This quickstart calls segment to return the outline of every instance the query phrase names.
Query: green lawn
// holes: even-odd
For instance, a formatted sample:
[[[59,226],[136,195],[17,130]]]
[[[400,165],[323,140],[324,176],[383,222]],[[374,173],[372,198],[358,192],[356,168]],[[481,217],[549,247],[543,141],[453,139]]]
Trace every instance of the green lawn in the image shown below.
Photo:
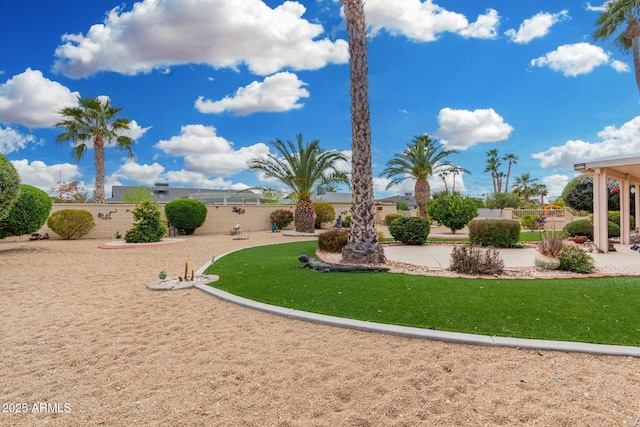
[[[520,233],[520,242],[536,242],[541,240],[541,235],[540,231],[535,231],[531,232],[527,230]],[[461,238],[432,238],[428,238],[428,242],[460,242],[462,243],[470,241],[467,237]],[[389,239],[385,239],[385,241],[394,241],[390,237]]]
[[[322,273],[293,267],[301,264],[296,258],[302,251],[313,255],[318,243],[308,241],[251,248],[230,254],[218,260],[206,272],[220,275],[220,280],[214,283],[215,287],[243,297],[274,305],[329,315],[383,323],[487,335],[640,346],[640,285],[637,277],[621,277],[570,279],[467,279],[419,276],[387,273]]]

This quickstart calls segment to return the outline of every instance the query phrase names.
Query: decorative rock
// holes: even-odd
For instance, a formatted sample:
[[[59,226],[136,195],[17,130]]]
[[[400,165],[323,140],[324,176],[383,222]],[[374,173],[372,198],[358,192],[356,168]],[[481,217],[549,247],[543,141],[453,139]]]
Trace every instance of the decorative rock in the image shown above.
[[[216,275],[196,275],[193,280],[181,280],[181,278],[168,278],[157,280],[146,285],[149,290],[169,290],[186,289],[194,287],[197,284],[206,284],[217,281],[220,278]]]
[[[539,253],[535,255],[534,263],[537,267],[542,268],[548,270],[555,270],[559,268],[560,264],[560,260],[558,258],[547,256]]]

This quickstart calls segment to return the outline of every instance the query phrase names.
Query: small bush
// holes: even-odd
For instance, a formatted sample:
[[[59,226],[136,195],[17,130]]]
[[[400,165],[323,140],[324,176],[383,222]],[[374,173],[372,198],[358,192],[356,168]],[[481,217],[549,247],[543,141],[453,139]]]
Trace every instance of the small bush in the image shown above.
[[[64,240],[71,240],[78,239],[87,234],[95,225],[92,214],[88,211],[84,210],[79,210],[65,209],[53,213],[47,220],[47,226]]]
[[[349,231],[345,229],[336,229],[328,231],[321,233],[318,237],[318,245],[320,250],[327,252],[334,252],[338,253],[342,251],[342,249],[347,243],[349,235]]]
[[[410,245],[423,245],[427,240],[430,229],[430,224],[424,217],[404,217],[404,216],[393,221],[389,227],[389,231],[395,240]]]
[[[587,236],[591,240],[593,240],[593,225],[589,219],[584,219],[578,220],[568,223],[562,230],[570,237],[579,236]],[[620,237],[620,227],[612,221],[608,221],[608,237]]]
[[[205,204],[199,200],[191,199],[178,199],[165,204],[165,215],[170,224],[178,230],[182,234],[190,235],[205,222],[208,210]]]
[[[39,230],[46,222],[52,207],[52,202],[51,197],[41,190],[33,186],[22,184],[20,187],[20,192],[17,200],[11,207],[8,214],[4,219],[0,220],[0,238],[4,238],[10,236],[20,236],[24,234],[32,234]]]
[[[161,219],[161,214],[159,206],[157,202],[149,200],[142,200],[132,212],[134,219],[139,222],[134,224],[133,228],[127,231],[124,238],[127,243],[149,243],[161,241],[162,237],[167,233],[167,229],[164,225]]]
[[[528,215],[524,215],[521,219],[521,226],[532,231],[541,229],[546,219],[544,216]]]
[[[499,193],[494,193],[487,197],[485,201],[485,206],[490,209],[502,209],[510,207],[516,209],[520,208],[522,202],[519,197],[515,194],[510,192],[497,192]]]
[[[401,218],[405,218],[405,215],[401,213],[391,213],[386,215],[384,220],[386,225],[389,226],[390,226],[392,222],[393,222],[397,219]]]
[[[274,211],[270,214],[270,220],[273,225],[274,223],[279,231],[287,227],[293,220],[293,212],[290,210],[283,209],[279,209]]]
[[[580,247],[570,244],[565,244],[559,256],[560,262],[559,269],[569,271],[586,274],[591,273],[596,266],[592,257]]]
[[[520,236],[520,225],[519,221],[500,219],[476,219],[468,223],[470,242],[474,244],[504,248],[514,247],[518,245]]]
[[[335,210],[331,204],[324,202],[314,202],[313,205],[316,214],[315,225],[316,229],[322,229],[322,224],[332,222],[334,221],[336,217]]]
[[[351,224],[351,219],[353,218],[349,215],[348,215],[343,219],[342,226],[348,228],[349,228]]]
[[[504,267],[504,262],[500,257],[498,249],[484,249],[474,245],[457,245],[453,248],[449,270],[462,274],[473,275],[497,275],[502,274]]]

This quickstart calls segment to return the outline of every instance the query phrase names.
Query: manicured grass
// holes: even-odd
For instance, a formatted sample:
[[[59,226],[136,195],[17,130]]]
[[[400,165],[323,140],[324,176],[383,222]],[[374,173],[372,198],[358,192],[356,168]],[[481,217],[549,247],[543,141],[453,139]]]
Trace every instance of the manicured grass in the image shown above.
[[[265,303],[329,315],[383,323],[487,335],[640,346],[640,285],[637,277],[621,277],[570,279],[469,279],[417,276],[401,274],[360,272],[346,273],[322,273],[293,267],[301,264],[296,257],[303,252],[313,254],[317,247],[316,241],[285,244],[250,248],[230,254],[218,260],[206,272],[219,275],[221,279],[213,286],[231,293]]]

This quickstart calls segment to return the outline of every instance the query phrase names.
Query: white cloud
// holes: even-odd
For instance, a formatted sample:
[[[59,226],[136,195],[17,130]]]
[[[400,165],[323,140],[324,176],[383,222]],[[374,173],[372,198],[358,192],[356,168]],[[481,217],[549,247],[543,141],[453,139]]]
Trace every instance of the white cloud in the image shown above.
[[[6,154],[23,149],[29,144],[43,144],[44,140],[36,140],[35,135],[25,135],[9,127],[4,128],[0,126],[0,153]]]
[[[630,68],[629,65],[623,62],[618,60],[615,60],[611,62],[611,67],[615,69],[618,72],[630,72]]]
[[[586,10],[591,11],[603,12],[607,10],[607,4],[611,2],[613,0],[605,0],[601,6],[594,6],[589,2],[586,3],[585,8]]]
[[[62,118],[58,113],[62,108],[77,105],[78,92],[72,92],[60,83],[52,81],[44,77],[41,71],[28,68],[22,73],[14,76],[0,86],[0,122],[21,124],[27,127],[51,127]]]
[[[488,142],[495,142],[507,139],[513,130],[512,126],[504,122],[504,119],[491,108],[487,109],[477,109],[473,111],[465,110],[457,110],[449,108],[444,108],[439,112],[438,119],[440,127],[435,134],[448,149],[464,150],[479,143]]]
[[[200,125],[186,125],[181,128],[181,134],[168,140],[162,140],[154,146],[172,157],[184,157],[185,170],[202,173],[208,176],[228,176],[247,169],[249,161],[256,157],[265,156],[269,151],[267,145],[260,143],[234,150],[232,143],[217,135],[215,127]]]
[[[346,63],[348,59],[348,43],[344,40],[318,39],[324,33],[323,26],[301,18],[307,9],[297,1],[287,1],[272,9],[260,0],[229,1],[225,0],[144,0],[134,4],[132,10],[125,12],[120,8],[112,9],[103,23],[92,26],[86,34],[64,34],[63,43],[56,50],[55,70],[74,78],[85,77],[100,71],[111,71],[131,75],[158,69],[166,73],[166,68],[175,65],[194,63],[208,64],[215,68],[235,68],[245,63],[253,73],[263,75],[272,74],[286,67],[298,70],[320,69],[330,63]]]
[[[583,42],[579,43],[563,45],[541,57],[531,60],[531,66],[543,67],[548,65],[552,70],[562,72],[565,76],[574,77],[580,74],[585,74],[590,72],[596,67],[610,63],[610,57],[602,48]],[[614,61],[610,64],[616,71],[621,72],[629,71],[629,67],[619,61]]]
[[[541,167],[558,170],[565,169],[573,169],[573,164],[588,161],[598,160],[606,158],[627,157],[634,153],[640,152],[640,115],[619,127],[607,126],[597,134],[601,141],[593,142],[588,142],[580,140],[569,140],[564,145],[552,147],[542,152],[534,153],[532,157],[540,161]]]
[[[498,13],[492,9],[488,9],[485,15],[479,15],[475,23],[470,24],[467,18],[462,14],[450,11],[433,3],[433,0],[407,0],[401,1],[375,0],[369,0],[364,3],[367,22],[371,27],[373,36],[383,28],[392,35],[403,35],[412,40],[422,42],[428,42],[436,40],[441,33],[448,32],[458,33],[466,37],[485,38],[495,38],[499,19]]]
[[[150,185],[164,180],[163,175],[165,168],[161,165],[157,163],[154,163],[150,165],[146,164],[139,164],[134,161],[126,161],[111,177],[126,180],[133,181],[137,183]]]
[[[569,19],[568,10],[562,10],[561,12],[554,14],[544,12],[540,12],[531,18],[524,20],[517,31],[513,29],[510,29],[505,32],[505,35],[509,36],[513,42],[520,44],[525,44],[536,38],[540,38],[543,37],[549,33],[551,26],[562,20]]]
[[[550,201],[560,196],[562,192],[568,183],[571,179],[568,175],[553,174],[542,178],[542,183],[547,186],[548,193],[545,199]]]
[[[22,183],[34,186],[48,192],[52,188],[56,186],[61,179],[64,182],[79,180],[81,176],[77,165],[67,163],[51,165],[48,165],[41,161],[34,161],[30,163],[27,158],[22,160],[15,160],[11,161],[17,172]],[[84,182],[80,185],[84,187]]]
[[[195,104],[199,112],[217,114],[226,111],[232,112],[240,116],[244,116],[258,112],[282,112],[302,108],[303,104],[299,103],[300,99],[309,97],[309,92],[302,87],[307,85],[294,74],[289,72],[283,72],[265,78],[263,82],[255,81],[245,87],[238,89],[233,97],[228,96],[218,101],[209,101],[199,97]]]

